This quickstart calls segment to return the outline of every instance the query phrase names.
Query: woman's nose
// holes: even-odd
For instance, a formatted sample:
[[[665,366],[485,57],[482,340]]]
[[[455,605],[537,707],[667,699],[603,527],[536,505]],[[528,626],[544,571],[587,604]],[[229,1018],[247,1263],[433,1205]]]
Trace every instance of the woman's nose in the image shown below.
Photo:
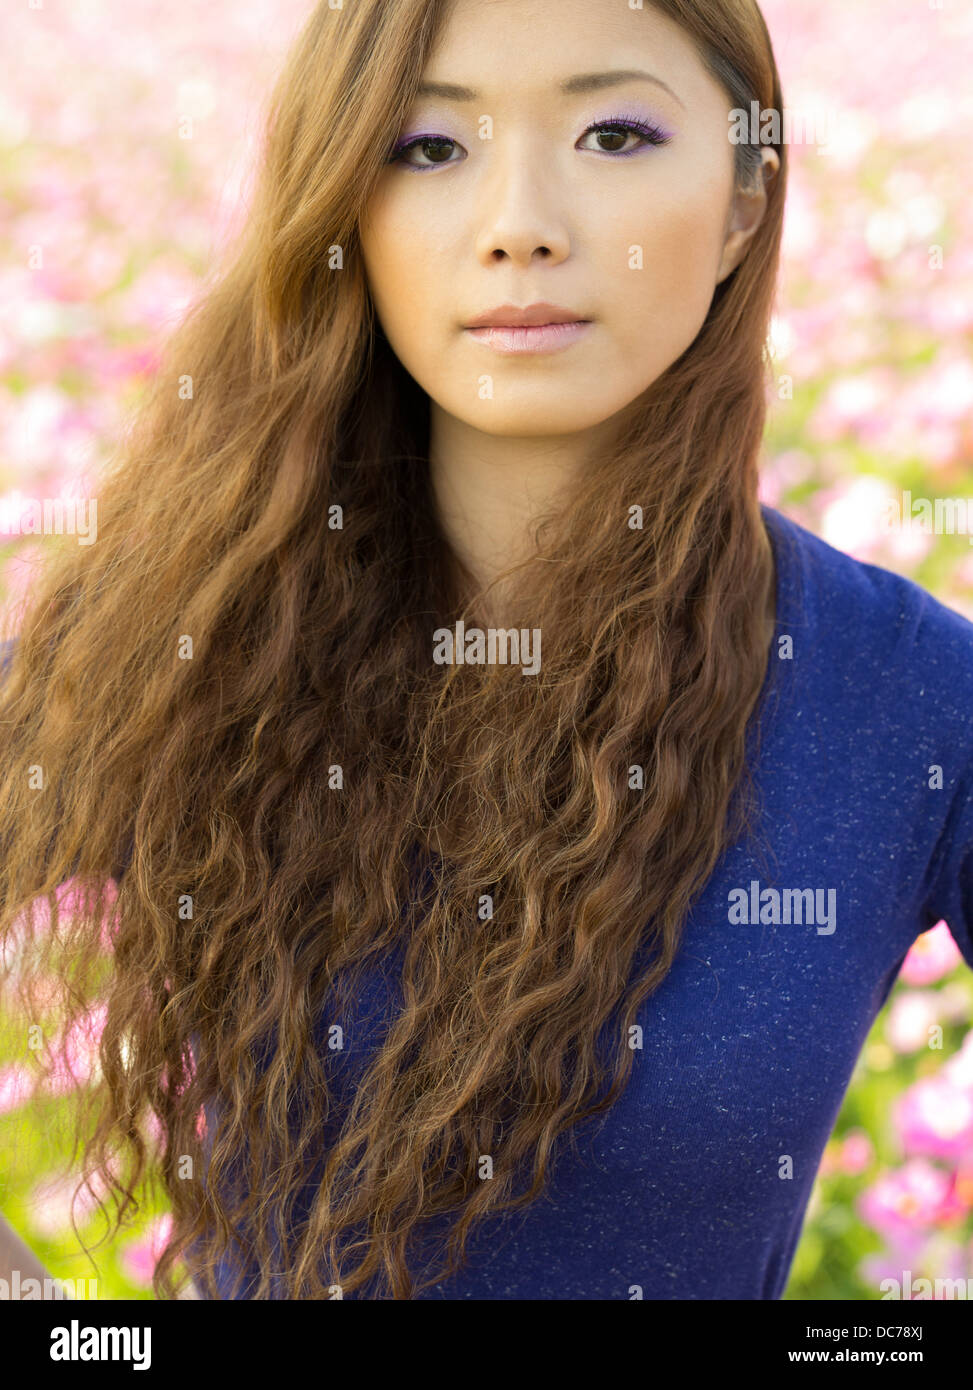
[[[488,154],[491,166],[482,188],[476,235],[476,254],[484,264],[507,257],[519,265],[529,265],[534,257],[555,262],[565,259],[570,251],[570,240],[561,200],[551,184],[551,171],[543,169],[543,151],[527,151],[521,142],[512,142],[501,149],[497,141]]]

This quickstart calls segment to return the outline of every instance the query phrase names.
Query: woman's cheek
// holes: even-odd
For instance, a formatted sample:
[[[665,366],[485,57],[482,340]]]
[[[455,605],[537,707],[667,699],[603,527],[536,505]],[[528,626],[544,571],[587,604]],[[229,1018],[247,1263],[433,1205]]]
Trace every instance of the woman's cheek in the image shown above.
[[[461,380],[457,352],[459,336],[452,336],[444,330],[444,317],[437,307],[437,298],[430,287],[417,288],[413,270],[409,293],[394,292],[394,298],[386,300],[386,313],[378,316],[395,355],[415,381],[440,405],[445,405],[444,396],[451,395],[457,403],[473,390]],[[410,274],[403,268],[403,276]]]
[[[429,309],[429,294],[424,291],[421,270],[421,263],[405,239],[396,238],[384,243],[372,243],[365,263],[371,294],[380,323],[395,353],[407,363],[427,335],[425,317]]]
[[[656,233],[647,244],[642,269],[633,273],[649,278],[648,293],[636,297],[659,316],[659,322],[669,326],[681,352],[694,340],[703,324],[712,301],[723,241],[722,228],[713,224],[712,207],[699,209],[699,215],[686,214],[668,224],[663,235]]]

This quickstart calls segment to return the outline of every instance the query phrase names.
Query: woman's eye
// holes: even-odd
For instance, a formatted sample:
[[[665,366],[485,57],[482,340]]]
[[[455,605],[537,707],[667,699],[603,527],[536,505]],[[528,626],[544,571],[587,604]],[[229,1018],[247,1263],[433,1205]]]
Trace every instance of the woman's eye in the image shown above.
[[[647,145],[659,146],[667,143],[670,137],[658,128],[640,123],[618,122],[603,122],[589,128],[581,140],[585,140],[590,136],[596,136],[597,145],[582,146],[597,152],[611,154],[631,154]],[[632,144],[627,143],[634,140]]]
[[[449,158],[450,150],[461,148],[457,142],[444,137],[418,137],[398,149],[389,159],[389,163],[402,163],[414,169],[424,169],[451,162],[459,162]],[[417,162],[406,156],[419,151],[427,158],[429,162]]]

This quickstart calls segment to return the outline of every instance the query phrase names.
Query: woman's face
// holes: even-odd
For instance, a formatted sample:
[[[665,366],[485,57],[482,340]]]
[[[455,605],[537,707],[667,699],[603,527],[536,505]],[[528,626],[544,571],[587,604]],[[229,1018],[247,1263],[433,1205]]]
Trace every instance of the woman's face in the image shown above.
[[[385,168],[360,226],[365,267],[378,318],[399,360],[440,409],[475,429],[504,436],[557,436],[598,426],[634,401],[690,346],[704,322],[716,285],[735,267],[765,208],[764,194],[736,194],[727,95],[705,68],[685,31],[654,9],[580,0],[458,0],[424,76],[424,86],[395,145],[400,157]],[[587,325],[557,330],[470,331],[472,320],[503,305],[522,309],[539,303],[556,306]]]

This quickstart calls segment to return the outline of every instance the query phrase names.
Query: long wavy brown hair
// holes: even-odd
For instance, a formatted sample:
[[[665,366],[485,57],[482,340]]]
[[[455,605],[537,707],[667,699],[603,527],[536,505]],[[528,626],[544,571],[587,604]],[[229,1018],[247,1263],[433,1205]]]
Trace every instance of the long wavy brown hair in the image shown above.
[[[150,1192],[172,1208],[172,1229],[153,1282],[160,1298],[181,1292],[188,1268],[203,1295],[218,1297],[217,1263],[235,1250],[253,1275],[250,1297],[408,1297],[462,1267],[473,1224],[536,1199],[556,1162],[561,1138],[615,1101],[632,1070],[628,1029],[673,962],[686,914],[725,850],[754,821],[747,732],[768,668],[763,595],[773,590],[756,487],[768,391],[767,336],[775,289],[785,189],[785,149],[765,217],[742,263],[718,288],[698,339],[648,391],[613,452],[536,532],[538,556],[519,568],[517,604],[544,641],[541,671],[526,678],[517,665],[437,665],[432,633],[476,612],[438,525],[428,475],[428,399],[394,356],[373,313],[356,233],[449,8],[445,0],[360,0],[340,11],[316,6],[273,91],[250,219],[178,330],[100,487],[98,544],[53,550],[28,602],[0,703],[0,917],[6,977],[36,1023],[55,1000],[68,1037],[95,1010],[104,1022],[94,1074],[76,1090],[72,1124],[84,1174],[115,1230]],[[769,36],[754,0],[658,0],[657,8],[684,26],[733,107],[784,108]],[[380,969],[396,1002],[373,1049],[355,1049],[355,1002]],[[737,147],[739,180],[756,178],[759,151]],[[60,1054],[38,1047],[40,1087]],[[431,1259],[418,1271],[411,1257],[435,1231]]]

